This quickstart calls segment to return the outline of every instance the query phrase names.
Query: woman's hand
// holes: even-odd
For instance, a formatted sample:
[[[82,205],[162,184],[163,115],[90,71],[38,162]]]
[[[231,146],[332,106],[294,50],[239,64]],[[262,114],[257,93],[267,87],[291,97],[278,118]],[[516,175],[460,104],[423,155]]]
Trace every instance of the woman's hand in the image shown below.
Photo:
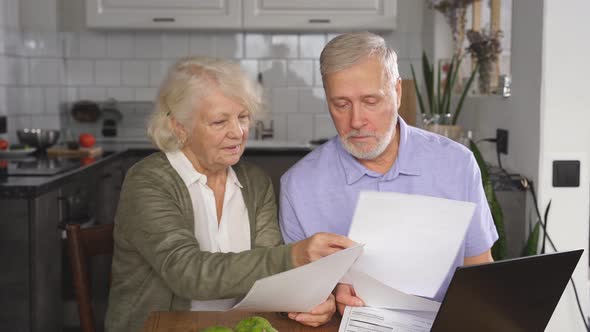
[[[334,291],[335,296],[339,313],[342,315],[346,306],[364,306],[364,302],[358,297],[357,297],[353,287],[349,284],[345,284],[339,283],[336,287]]]
[[[294,243],[291,251],[293,266],[298,267],[319,259],[346,248],[354,246],[356,243],[344,236],[330,233],[317,233],[306,239]]]
[[[334,295],[330,294],[329,298],[327,300],[313,308],[309,313],[298,313],[292,312],[288,314],[289,318],[298,322],[304,325],[313,327],[317,327],[326,323],[330,320],[335,312],[336,308],[335,299]]]

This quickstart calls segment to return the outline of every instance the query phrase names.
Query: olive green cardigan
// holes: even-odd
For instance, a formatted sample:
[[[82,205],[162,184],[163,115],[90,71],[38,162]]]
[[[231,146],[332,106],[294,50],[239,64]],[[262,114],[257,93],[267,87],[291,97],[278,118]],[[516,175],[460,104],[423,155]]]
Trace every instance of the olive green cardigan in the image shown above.
[[[283,245],[278,225],[275,199],[270,179],[257,167],[241,162],[233,167],[242,186],[242,193],[248,212],[250,224],[252,250],[236,253],[214,253],[201,251],[194,234],[194,217],[191,199],[186,185],[170,163],[164,153],[158,152],[147,157],[132,167],[127,174],[123,186],[115,221],[114,237],[115,245],[112,267],[112,282],[105,325],[108,332],[131,332],[140,330],[151,311],[190,310],[191,300],[207,300],[239,297],[245,295],[256,280],[292,268],[290,245]]]

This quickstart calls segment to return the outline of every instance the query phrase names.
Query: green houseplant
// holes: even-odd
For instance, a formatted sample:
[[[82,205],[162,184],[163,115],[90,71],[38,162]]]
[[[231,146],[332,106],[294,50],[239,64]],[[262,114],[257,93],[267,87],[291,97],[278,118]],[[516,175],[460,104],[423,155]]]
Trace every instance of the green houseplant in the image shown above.
[[[507,243],[504,225],[504,216],[493,186],[489,173],[488,168],[479,149],[475,143],[470,140],[469,142],[470,148],[473,153],[481,172],[482,182],[488,203],[499,237],[499,238],[492,248],[492,255],[495,261],[507,259]],[[541,218],[538,214],[538,220],[529,230],[529,235],[525,242],[520,254],[521,257],[535,255],[539,253],[541,230]],[[545,220],[547,220],[548,212],[550,208],[550,202],[545,211]],[[533,225],[532,222],[528,224]]]
[[[424,122],[424,128],[455,140],[459,140],[462,136],[462,128],[456,125],[458,118],[462,109],[463,103],[477,71],[477,65],[472,72],[465,85],[458,101],[453,109],[451,102],[459,74],[462,59],[454,55],[453,56],[446,72],[446,78],[443,82],[442,74],[443,70],[439,62],[436,73],[426,54],[424,52],[422,58],[423,76],[425,88],[425,93],[421,93],[414,68],[411,64],[411,70],[414,82],[414,85],[420,109]]]
[[[470,148],[473,153],[481,172],[482,182],[488,203],[499,237],[498,239],[491,249],[494,260],[501,260],[506,258],[507,252],[506,239],[504,227],[504,218],[502,209],[497,199],[489,174],[487,166],[477,145],[473,141],[469,141]]]

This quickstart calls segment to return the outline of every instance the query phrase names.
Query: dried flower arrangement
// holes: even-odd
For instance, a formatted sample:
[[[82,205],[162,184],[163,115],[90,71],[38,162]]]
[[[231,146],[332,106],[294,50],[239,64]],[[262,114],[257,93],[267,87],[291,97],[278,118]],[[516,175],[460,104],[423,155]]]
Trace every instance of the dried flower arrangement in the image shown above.
[[[470,44],[467,50],[477,61],[479,65],[478,71],[479,75],[479,87],[480,93],[485,94],[491,93],[491,79],[494,69],[494,65],[497,61],[502,50],[500,41],[503,35],[501,30],[492,32],[486,31],[485,29],[481,31],[470,30],[466,32]]]
[[[451,28],[455,52],[456,57],[461,57],[463,49],[462,45],[464,41],[465,33],[466,15],[467,7],[477,0],[428,0],[428,4],[429,8],[437,10],[443,14]]]

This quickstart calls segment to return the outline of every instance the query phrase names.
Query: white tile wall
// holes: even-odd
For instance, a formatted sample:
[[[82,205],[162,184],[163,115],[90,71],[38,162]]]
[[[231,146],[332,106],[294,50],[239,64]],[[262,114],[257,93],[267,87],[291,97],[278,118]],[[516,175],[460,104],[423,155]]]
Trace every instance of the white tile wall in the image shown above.
[[[242,58],[244,53],[243,46],[243,34],[239,33],[223,33],[215,35],[215,56],[221,58],[234,59],[238,59]]]
[[[313,114],[297,113],[289,113],[287,116],[287,121],[288,125],[287,132],[287,140],[291,141],[304,142],[308,142],[313,136],[314,116]]]
[[[117,60],[97,60],[94,64],[95,80],[95,84],[101,86],[117,86],[121,85],[121,61]]]
[[[304,34],[299,36],[299,45],[300,49],[299,56],[300,58],[319,59],[322,50],[326,43],[326,35],[322,34]]]
[[[66,84],[74,86],[82,86],[91,85],[94,83],[93,76],[93,68],[94,62],[89,60],[85,60],[67,59],[65,64],[66,74]]]
[[[299,113],[299,90],[295,88],[277,88],[272,90],[272,96],[271,107],[270,109],[272,113]]]
[[[180,58],[189,54],[189,34],[184,32],[177,32],[175,33],[167,33],[163,34],[162,45],[162,57],[166,59],[175,59]]]
[[[329,114],[323,113],[325,114],[314,114],[314,121],[315,125],[314,130],[314,134],[313,139],[320,139],[329,138],[336,135],[337,133],[332,120]]]
[[[30,83],[34,85],[48,85],[59,86],[62,81],[63,69],[63,63],[61,59],[43,58],[30,58],[28,62],[30,70]]]
[[[313,86],[314,72],[313,60],[288,60],[287,81],[287,85],[292,87],[295,86],[306,87]]]
[[[0,110],[14,117],[20,126],[25,122],[30,125],[33,120],[29,114],[53,114],[62,102],[72,102],[81,98],[105,99],[112,98],[122,101],[152,101],[169,66],[175,59],[190,55],[205,55],[237,60],[253,80],[262,74],[266,112],[260,116],[266,121],[274,120],[275,137],[279,139],[305,140],[330,136],[335,132],[325,104],[318,60],[322,47],[338,34],[301,32],[259,33],[193,31],[96,31],[71,29],[67,32],[21,31],[18,27],[18,0],[0,0]],[[398,30],[382,34],[393,48],[398,50],[401,77],[411,77],[409,66],[411,62],[420,73],[422,45],[422,22],[423,2],[414,0],[398,0]],[[128,116],[145,117],[146,112],[130,112]],[[133,129],[128,132],[143,135],[143,131]],[[134,126],[142,123],[143,119],[139,119]],[[17,98],[11,94],[15,90]]]
[[[122,62],[122,86],[146,87],[149,85],[149,77],[150,63],[149,61],[133,60],[127,60]]]
[[[94,32],[84,32],[79,35],[79,43],[80,47],[79,54],[81,58],[98,59],[104,59],[107,54],[107,35],[103,33],[92,31]]]
[[[162,37],[160,33],[152,32],[145,32],[138,32],[135,34],[134,57],[140,59],[157,59],[161,58],[162,54]]]
[[[214,37],[212,34],[201,32],[192,32],[189,38],[189,49],[190,55],[209,56],[215,56],[215,42]]]
[[[134,37],[132,33],[124,32],[109,32],[107,35],[107,41],[106,46],[107,56],[111,58],[133,58],[135,51],[135,41]]]
[[[276,87],[287,87],[287,60],[263,60],[259,62],[259,70],[262,75],[262,82],[263,86],[275,88]]]

